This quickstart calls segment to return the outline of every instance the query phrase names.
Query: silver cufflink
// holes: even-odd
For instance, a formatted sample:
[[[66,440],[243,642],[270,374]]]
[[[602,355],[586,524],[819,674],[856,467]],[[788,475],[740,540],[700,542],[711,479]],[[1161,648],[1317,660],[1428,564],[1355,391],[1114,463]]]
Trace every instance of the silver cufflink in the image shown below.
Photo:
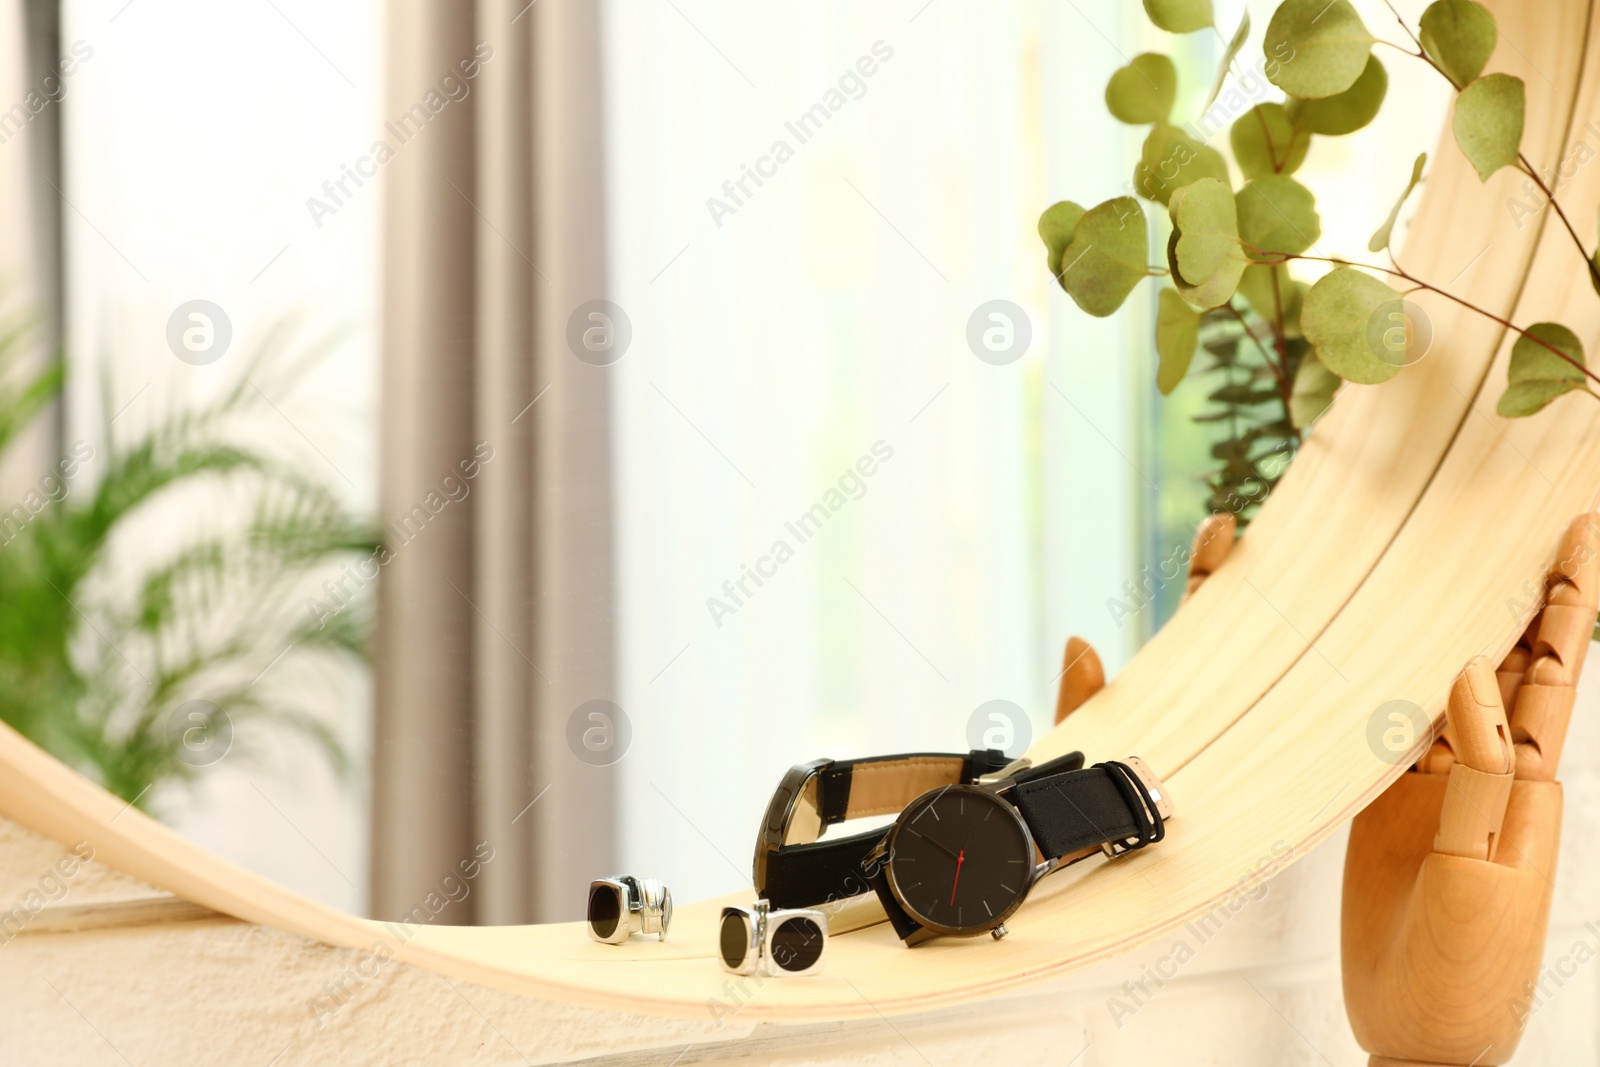
[[[767,900],[757,900],[750,908],[726,907],[722,910],[719,928],[719,958],[724,969],[735,974],[760,973],[767,976],[808,974],[820,970],[827,942],[827,918],[823,911],[814,909],[772,910]]]
[[[587,911],[587,925],[590,938],[601,943],[619,944],[627,941],[633,933],[656,934],[661,941],[665,939],[672,917],[671,892],[657,879],[642,879],[629,875],[619,875],[614,877],[596,880],[591,883]]]

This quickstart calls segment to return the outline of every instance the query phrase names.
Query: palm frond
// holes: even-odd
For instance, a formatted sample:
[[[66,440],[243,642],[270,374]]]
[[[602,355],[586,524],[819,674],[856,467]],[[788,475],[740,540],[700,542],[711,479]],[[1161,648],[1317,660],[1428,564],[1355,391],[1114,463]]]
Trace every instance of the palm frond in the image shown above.
[[[338,663],[360,663],[365,656],[370,612],[359,602],[320,617],[307,606],[320,578],[375,557],[380,545],[374,523],[351,515],[334,490],[282,455],[229,436],[236,419],[263,400],[258,378],[272,390],[284,390],[329,353],[336,342],[325,337],[290,353],[294,330],[287,322],[270,331],[254,351],[236,385],[208,404],[172,411],[153,426],[119,441],[106,414],[104,455],[94,457],[98,481],[88,494],[65,493],[36,512],[0,513],[0,719],[129,800],[148,807],[157,785],[193,781],[205,768],[173,741],[174,717],[191,700],[219,707],[232,728],[255,723],[308,738],[339,774],[348,774],[351,758],[328,714],[315,709],[315,694],[273,684],[276,677],[298,677],[293,664],[331,657]],[[63,388],[59,365],[8,388],[5,372],[27,332],[0,326],[0,452]],[[184,495],[198,492],[243,505],[193,519],[194,505],[183,511]],[[151,530],[173,512],[191,520],[149,544]]]

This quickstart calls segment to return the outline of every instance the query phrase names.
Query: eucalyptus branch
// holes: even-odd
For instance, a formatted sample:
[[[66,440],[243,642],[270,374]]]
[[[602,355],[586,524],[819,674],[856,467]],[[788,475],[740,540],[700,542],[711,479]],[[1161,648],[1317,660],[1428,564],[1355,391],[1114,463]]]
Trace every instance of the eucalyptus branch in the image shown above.
[[[1531,197],[1543,197],[1582,256],[1597,293],[1600,289],[1600,247],[1589,250],[1556,193],[1563,176],[1558,167],[1545,177],[1521,149],[1528,88],[1522,77],[1486,70],[1500,38],[1493,15],[1461,0],[1433,0],[1414,27],[1401,15],[1399,0],[1381,0],[1403,33],[1371,33],[1350,0],[1278,0],[1263,41],[1261,74],[1289,98],[1230,118],[1243,187],[1235,189],[1227,159],[1209,143],[1220,119],[1206,113],[1199,137],[1172,124],[1179,77],[1171,56],[1143,53],[1112,74],[1105,91],[1106,106],[1120,122],[1148,128],[1130,193],[1088,208],[1063,199],[1042,212],[1037,226],[1050,263],[1075,265],[1052,273],[1074,302],[1090,315],[1107,316],[1122,306],[1143,277],[1168,275],[1174,284],[1160,291],[1155,326],[1159,388],[1170,394],[1189,371],[1204,323],[1235,319],[1243,336],[1228,327],[1226,341],[1206,341],[1232,386],[1255,407],[1243,415],[1230,399],[1225,410],[1204,417],[1234,430],[1270,416],[1275,393],[1289,411],[1312,418],[1330,402],[1340,380],[1379,378],[1361,345],[1362,316],[1389,301],[1425,290],[1500,326],[1515,342],[1499,409],[1509,417],[1529,416],[1569,389],[1580,387],[1600,403],[1600,374],[1587,368],[1582,343],[1560,323],[1534,323],[1528,328],[1408,271],[1393,250],[1394,231],[1405,204],[1424,177],[1428,154],[1418,153],[1405,188],[1367,245],[1387,266],[1306,254],[1322,232],[1314,194],[1291,176],[1316,138],[1348,135],[1372,122],[1381,109],[1389,80],[1374,53],[1379,44],[1429,65],[1455,93],[1452,129],[1462,154],[1485,183],[1508,165],[1523,173]],[[1223,41],[1208,1],[1145,2],[1146,13],[1156,27],[1174,35],[1207,29]],[[1165,207],[1177,245],[1169,243],[1170,270],[1144,265],[1151,231],[1137,194]],[[1370,271],[1359,278],[1334,272],[1326,300],[1275,270],[1296,259]],[[1287,334],[1300,292],[1311,305],[1312,332],[1326,344],[1323,368],[1299,361],[1311,339]],[[1206,109],[1237,66],[1249,25],[1248,16],[1228,41]],[[1230,463],[1213,487],[1240,477],[1237,447],[1213,449]],[[1237,293],[1251,262],[1269,267],[1269,279],[1252,278],[1248,299]],[[1249,431],[1292,442],[1293,434],[1264,424]],[[1543,360],[1535,346],[1577,369],[1577,376]],[[1178,258],[1192,259],[1196,278],[1181,277]],[[1251,252],[1241,263],[1228,241]],[[1091,247],[1104,254],[1076,266]],[[1266,367],[1246,352],[1245,335]]]
[[[1374,44],[1386,46],[1408,57],[1419,59],[1443,73],[1443,72],[1424,51],[1413,51],[1402,44],[1380,38],[1374,40]]]
[[[1459,93],[1460,89],[1444,70],[1428,55],[1417,34],[1413,32],[1390,0],[1385,0],[1385,4],[1394,15],[1397,22],[1416,47],[1415,53],[1392,42],[1379,39],[1375,43],[1384,44],[1404,54],[1421,60],[1431,67],[1449,82],[1454,90]]]
[[[1564,210],[1557,200],[1553,189],[1546,185],[1524,153],[1519,150],[1517,156],[1518,168],[1531,179],[1560,219],[1576,247],[1585,260],[1587,268],[1596,287],[1600,289],[1600,272]],[[1418,49],[1415,53],[1396,45],[1389,45],[1404,54],[1422,60],[1449,83],[1458,96],[1462,88],[1427,54],[1419,39],[1406,24],[1390,0],[1384,1],[1402,27],[1415,43]]]

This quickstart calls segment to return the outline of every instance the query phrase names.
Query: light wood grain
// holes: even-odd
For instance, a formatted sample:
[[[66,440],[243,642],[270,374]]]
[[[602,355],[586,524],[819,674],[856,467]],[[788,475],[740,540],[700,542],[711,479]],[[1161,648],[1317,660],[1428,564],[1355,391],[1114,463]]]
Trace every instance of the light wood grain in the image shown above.
[[[1033,747],[1036,760],[1079,748],[1094,758],[1140,753],[1167,781],[1180,811],[1162,845],[1113,863],[1089,861],[1043,884],[1012,920],[1004,942],[941,940],[907,951],[882,924],[835,937],[824,975],[764,983],[741,1009],[747,1018],[795,1022],[893,1014],[979,999],[1120,953],[1214,910],[1297,858],[1376,797],[1400,771],[1367,744],[1367,720],[1387,700],[1409,699],[1439,718],[1453,677],[1473,654],[1503,655],[1526,625],[1506,604],[1539,583],[1568,520],[1593,505],[1600,482],[1600,406],[1583,397],[1563,398],[1540,417],[1512,422],[1494,416],[1510,346],[1500,328],[1449,303],[1418,298],[1432,317],[1436,339],[1430,356],[1382,387],[1348,387],[1312,435],[1288,475],[1231,556],[1121,674]],[[576,925],[481,929],[381,926],[342,914],[286,891],[208,854],[94,787],[8,732],[0,730],[0,812],[63,843],[88,839],[103,862],[218,911],[347,947],[392,944],[401,959],[450,975],[528,995],[621,1010],[701,1017],[727,993],[710,936],[720,900],[680,905],[668,943],[590,944]],[[1568,238],[1545,214],[1519,228],[1505,204],[1521,185],[1509,170],[1482,184],[1446,135],[1437,151],[1404,261],[1409,269],[1519,322],[1560,318],[1594,351],[1600,336],[1600,307]],[[1523,76],[1529,97],[1525,152],[1540,167],[1556,162],[1573,135],[1600,141],[1572,117],[1600,114],[1589,4],[1568,0],[1529,4],[1492,2],[1503,36],[1491,68]],[[1578,171],[1561,195],[1574,219],[1593,219],[1600,201],[1600,164]]]
[[[46,907],[33,914],[18,936],[125,928],[224,918],[229,918],[203,906],[170,894],[151,897]]]

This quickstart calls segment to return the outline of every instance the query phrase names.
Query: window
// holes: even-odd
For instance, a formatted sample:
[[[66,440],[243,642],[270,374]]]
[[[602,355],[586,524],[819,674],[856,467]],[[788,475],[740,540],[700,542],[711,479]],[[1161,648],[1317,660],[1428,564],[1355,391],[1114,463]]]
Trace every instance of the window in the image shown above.
[[[138,428],[234,384],[244,355],[275,325],[293,317],[303,324],[300,352],[315,338],[341,330],[346,339],[291,394],[271,396],[282,417],[259,428],[366,514],[375,498],[374,402],[381,189],[368,184],[319,221],[306,208],[377,135],[384,92],[382,11],[375,3],[320,5],[293,0],[247,5],[134,1],[107,6],[70,0],[63,8],[62,50],[81,59],[66,80],[64,173],[70,390],[65,433],[100,446],[101,404],[116,415],[115,430]],[[162,809],[180,829],[220,853],[302,891],[358,912],[365,909],[365,807],[360,792],[335,784],[322,762],[291,746],[274,746],[270,765],[250,767],[229,760],[213,769],[190,796],[177,791]],[[169,321],[181,304],[199,299],[215,304],[231,335],[230,358],[196,367],[176,359],[166,340]],[[170,545],[228,503],[214,500],[181,503],[165,511],[152,539]],[[364,676],[341,678],[337,714],[360,750],[371,696]]]
[[[680,870],[674,889],[687,900],[747,881],[753,824],[783,770],[804,759],[914,750],[966,750],[970,723],[1006,741],[979,706],[1002,700],[1020,710],[1006,748],[1016,751],[1049,726],[1062,641],[1070,631],[1088,634],[1116,667],[1137,644],[1104,610],[1135,566],[1140,403],[1126,357],[1140,316],[1090,321],[1050,283],[1033,222],[1047,203],[1084,189],[1112,194],[1135,140],[1080,107],[1122,61],[1112,48],[1086,48],[1081,16],[1052,4],[745,7],[696,3],[611,6],[607,23],[614,290],[634,322],[634,348],[616,370],[622,701],[635,726],[625,774],[623,856],[637,870]],[[1120,37],[1118,9],[1102,4],[1094,16]]]

